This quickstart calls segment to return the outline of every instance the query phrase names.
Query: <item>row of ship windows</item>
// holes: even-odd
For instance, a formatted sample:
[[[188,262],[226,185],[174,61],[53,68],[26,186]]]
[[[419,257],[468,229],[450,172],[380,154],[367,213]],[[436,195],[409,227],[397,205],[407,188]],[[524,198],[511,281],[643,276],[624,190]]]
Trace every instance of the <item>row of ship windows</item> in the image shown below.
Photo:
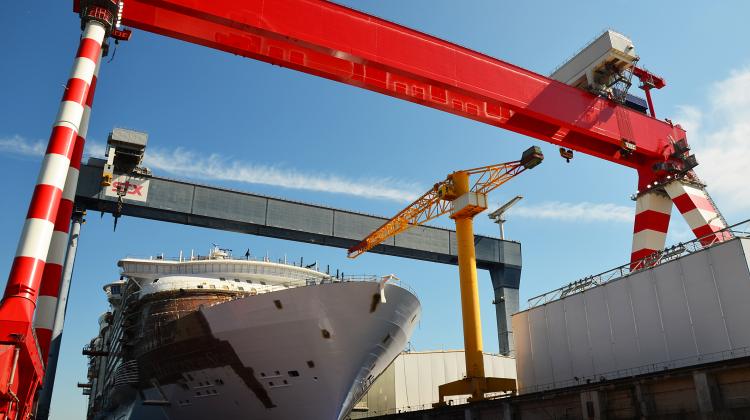
[[[282,275],[288,278],[297,278],[301,279],[308,278],[309,274],[295,270],[291,270],[284,267],[269,265],[247,264],[206,263],[202,264],[178,265],[174,266],[147,264],[129,264],[126,270],[141,273],[172,274],[191,274],[216,273],[228,273],[269,274]]]

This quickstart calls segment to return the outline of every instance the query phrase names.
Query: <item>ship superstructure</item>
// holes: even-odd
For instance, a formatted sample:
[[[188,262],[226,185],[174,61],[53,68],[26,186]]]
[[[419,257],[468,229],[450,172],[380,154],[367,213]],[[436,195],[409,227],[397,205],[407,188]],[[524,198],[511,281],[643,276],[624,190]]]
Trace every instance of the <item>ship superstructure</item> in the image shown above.
[[[420,315],[420,305],[416,296],[392,277],[332,275],[309,267],[267,260],[235,259],[227,251],[214,247],[208,255],[171,260],[162,257],[121,259],[118,264],[122,271],[120,280],[103,286],[112,309],[99,318],[99,333],[83,351],[89,358],[88,383],[82,385],[89,396],[88,418],[187,419],[219,418],[282,419],[302,418],[319,419],[342,419],[372,382],[403,349]]]

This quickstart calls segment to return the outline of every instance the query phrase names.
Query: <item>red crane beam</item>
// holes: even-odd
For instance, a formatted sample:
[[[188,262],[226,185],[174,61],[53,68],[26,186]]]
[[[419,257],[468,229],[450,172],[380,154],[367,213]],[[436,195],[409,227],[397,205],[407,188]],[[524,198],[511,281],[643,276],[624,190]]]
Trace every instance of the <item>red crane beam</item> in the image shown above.
[[[651,169],[653,163],[665,161],[672,150],[671,141],[686,138],[683,130],[625,107],[615,102],[563,84],[533,72],[426,34],[337,4],[318,0],[215,0],[208,2],[185,0],[127,0],[123,12],[123,23],[132,27],[274,64],[371,90],[513,131],[640,170],[640,183],[643,187],[657,178]],[[623,139],[637,146],[632,153],[623,153]]]

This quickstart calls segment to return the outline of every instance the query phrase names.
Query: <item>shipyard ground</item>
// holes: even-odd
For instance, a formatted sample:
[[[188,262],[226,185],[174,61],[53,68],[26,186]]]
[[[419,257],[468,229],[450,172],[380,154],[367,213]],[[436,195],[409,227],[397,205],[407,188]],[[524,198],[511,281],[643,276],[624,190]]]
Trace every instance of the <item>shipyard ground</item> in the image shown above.
[[[533,393],[461,405],[392,414],[369,418],[388,420],[516,420],[583,419],[587,420],[644,419],[750,419],[750,357],[733,359],[679,369],[667,370],[620,379],[586,384],[557,390]]]

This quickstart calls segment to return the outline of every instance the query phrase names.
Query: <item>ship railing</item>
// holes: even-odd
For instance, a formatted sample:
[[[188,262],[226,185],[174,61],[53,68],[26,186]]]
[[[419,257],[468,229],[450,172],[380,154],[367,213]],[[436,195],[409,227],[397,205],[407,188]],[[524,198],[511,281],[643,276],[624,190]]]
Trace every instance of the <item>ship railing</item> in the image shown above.
[[[526,394],[595,383],[610,380],[629,377],[633,377],[646,374],[657,373],[692,366],[710,363],[728,361],[726,360],[748,357],[750,356],[750,346],[710,353],[690,356],[657,363],[648,364],[630,368],[625,368],[587,376],[576,377],[566,380],[546,383],[527,387],[519,388],[518,392],[521,394]]]
[[[378,283],[384,280],[384,278],[389,276],[382,276],[366,274],[361,275],[337,276],[330,275],[322,278],[317,277],[300,280],[293,280],[281,283],[274,283],[287,288],[312,286],[336,283],[351,282],[369,282]],[[390,277],[387,283],[392,284],[407,290],[416,296],[416,291],[405,282],[394,277]]]
[[[130,259],[154,261],[186,262],[197,261],[205,262],[206,261],[229,261],[240,262],[244,261],[263,262],[278,264],[287,266],[304,268],[320,272],[320,264],[316,262],[305,265],[302,259],[298,262],[281,258],[276,260],[272,259],[267,256],[259,257],[250,255],[246,257],[235,257],[230,255],[225,257],[217,257],[209,255],[196,255],[172,257],[162,255],[145,255],[127,254],[124,259]]]
[[[657,251],[639,260],[627,263],[601,273],[582,278],[559,288],[531,298],[527,300],[528,308],[533,308],[565,297],[629,275],[643,269],[652,268],[679,258],[714,246],[733,238],[750,238],[750,219],[689,241],[676,244],[661,251]]]
[[[382,276],[366,274],[360,275],[339,276],[331,275],[320,277],[312,277],[301,279],[296,279],[280,282],[261,282],[254,280],[251,284],[246,280],[224,280],[224,286],[220,287],[216,284],[199,284],[192,280],[178,280],[170,283],[171,287],[194,291],[199,289],[204,292],[219,293],[261,294],[277,291],[288,288],[306,287],[336,283],[357,282],[388,283],[404,289],[417,296],[416,291],[405,282],[393,276]],[[126,298],[126,306],[139,300],[141,296],[137,291]]]

